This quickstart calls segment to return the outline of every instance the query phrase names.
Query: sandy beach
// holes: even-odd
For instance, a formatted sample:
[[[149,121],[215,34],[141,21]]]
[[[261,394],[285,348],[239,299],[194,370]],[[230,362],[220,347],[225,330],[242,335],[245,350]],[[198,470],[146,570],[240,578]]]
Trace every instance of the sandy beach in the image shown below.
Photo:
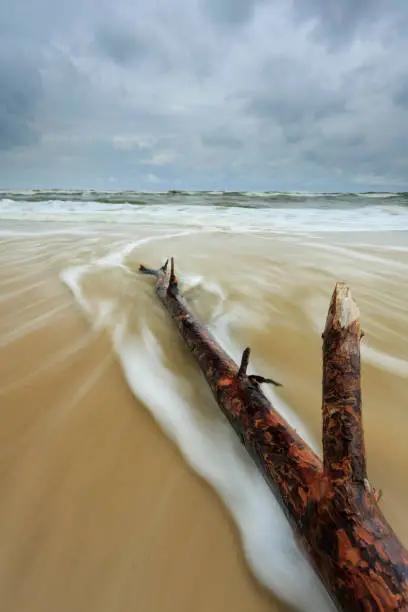
[[[362,0],[153,0],[0,0],[0,612],[351,612],[398,612],[408,597],[408,1]],[[167,299],[173,320],[155,292],[155,274],[141,274],[140,264],[155,270],[174,257],[179,290],[194,317]],[[362,330],[360,347],[342,344],[336,322]],[[340,318],[330,305],[337,282],[346,284]],[[325,457],[322,451],[322,388],[324,382]],[[347,288],[356,301],[362,324],[357,321]],[[326,341],[324,379],[322,333]],[[200,368],[209,376],[216,400]],[[213,351],[213,339],[224,352]],[[361,364],[361,390],[356,379]]]
[[[320,446],[321,352],[319,330],[323,325],[335,280],[349,281],[360,307],[366,338],[363,350],[363,404],[369,475],[372,485],[383,490],[382,510],[402,541],[408,546],[407,503],[408,352],[407,348],[408,234],[403,232],[344,236],[241,235],[232,233],[185,234],[174,238],[177,228],[157,240],[145,238],[160,235],[155,228],[135,227],[64,229],[52,222],[27,225],[10,222],[0,241],[0,391],[1,427],[0,464],[0,599],[3,612],[116,612],[135,610],[142,612],[227,612],[264,612],[290,610],[259,580],[245,555],[239,530],[233,515],[216,490],[196,472],[178,437],[169,435],[153,408],[167,392],[159,371],[146,378],[150,362],[136,359],[149,340],[146,324],[160,344],[162,362],[172,376],[172,384],[206,434],[222,419],[203,381],[154,298],[150,280],[136,276],[137,263],[159,264],[168,253],[176,255],[187,296],[199,316],[223,339],[225,317],[228,313],[228,333],[237,348],[250,344],[260,369],[285,384],[278,396],[304,423],[318,450]],[[141,388],[130,372],[130,362],[140,369]],[[133,342],[136,356],[127,360]],[[296,573],[288,589],[296,589]],[[126,246],[139,239],[138,246]]]

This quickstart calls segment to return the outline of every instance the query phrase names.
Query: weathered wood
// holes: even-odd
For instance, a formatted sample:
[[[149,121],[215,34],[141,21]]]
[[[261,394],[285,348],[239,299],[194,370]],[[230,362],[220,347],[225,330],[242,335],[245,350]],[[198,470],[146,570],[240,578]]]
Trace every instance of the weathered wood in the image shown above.
[[[140,266],[140,272],[156,276],[156,293],[170,315],[203,373],[220,407],[254,460],[285,511],[299,540],[338,608],[346,612],[382,612],[408,609],[408,554],[395,535],[378,507],[378,493],[372,489],[367,479],[361,410],[360,367],[360,343],[361,333],[358,308],[347,287],[339,282],[334,291],[323,335],[323,462],[273,407],[261,390],[261,383],[280,385],[276,381],[247,373],[250,350],[245,348],[240,366],[235,363],[191,312],[184,298],[180,295],[172,258],[170,273],[167,262],[159,271]]]
[[[361,415],[360,364],[360,346],[361,332],[358,307],[351,296],[350,291],[343,283],[337,283],[332,297],[323,338],[323,449],[324,473],[332,483],[351,481],[364,484],[366,477],[365,453]]]

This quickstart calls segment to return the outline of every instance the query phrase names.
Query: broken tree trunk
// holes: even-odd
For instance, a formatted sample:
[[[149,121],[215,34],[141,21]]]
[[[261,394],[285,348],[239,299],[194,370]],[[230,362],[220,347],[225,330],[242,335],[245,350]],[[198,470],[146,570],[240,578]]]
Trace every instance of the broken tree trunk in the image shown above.
[[[157,271],[140,266],[140,272],[157,277],[156,293],[167,310],[201,369],[219,405],[282,505],[302,546],[338,608],[346,612],[362,611],[373,612],[408,610],[408,554],[397,538],[378,507],[378,493],[370,487],[367,477],[361,411],[360,368],[360,345],[361,333],[358,307],[344,283],[336,283],[323,336],[323,462],[273,407],[261,390],[261,383],[278,384],[274,380],[247,374],[250,350],[245,348],[240,366],[234,362],[190,311],[179,291],[172,258],[170,272],[167,263]]]

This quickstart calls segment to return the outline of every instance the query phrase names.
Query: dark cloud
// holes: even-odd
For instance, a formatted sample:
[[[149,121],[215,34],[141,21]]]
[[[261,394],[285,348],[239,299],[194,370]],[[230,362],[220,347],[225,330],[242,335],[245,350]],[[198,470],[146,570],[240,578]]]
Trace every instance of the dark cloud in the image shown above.
[[[339,112],[344,109],[344,100],[340,96],[338,100],[335,95],[332,95],[328,92],[318,91],[313,95],[307,94],[286,98],[280,94],[277,95],[273,92],[258,93],[252,96],[245,106],[246,112],[261,119],[274,120],[278,121],[282,125],[289,125],[293,127],[298,123],[306,120],[310,121],[327,117]]]
[[[408,109],[408,82],[404,83],[401,83],[394,95],[393,99],[396,105],[401,106]]]
[[[38,136],[34,123],[38,103],[42,93],[40,76],[36,67],[29,59],[13,55],[11,60],[10,48],[7,53],[0,54],[0,149],[7,150],[22,145],[34,144]]]
[[[243,107],[245,112],[262,120],[270,121],[274,120],[283,126],[287,126],[293,131],[299,123],[321,119],[338,113],[344,110],[347,102],[346,92],[338,87],[325,86],[326,77],[324,73],[319,74],[307,73],[302,75],[303,65],[300,60],[290,60],[286,58],[278,57],[267,61],[262,72],[262,84],[254,91],[250,91],[242,96],[245,100]]]
[[[205,146],[217,148],[237,149],[243,146],[243,141],[237,137],[227,133],[221,128],[221,129],[213,131],[210,133],[202,135],[202,141]]]
[[[242,25],[251,19],[254,14],[256,6],[262,2],[262,0],[201,0],[201,4],[204,12],[211,20],[218,24],[230,26]]]
[[[110,59],[120,65],[127,65],[135,61],[139,61],[146,57],[149,52],[149,48],[148,41],[134,29],[122,23],[107,23],[96,30],[95,40],[98,49]]]
[[[200,0],[197,4],[187,0],[145,2],[141,0],[62,0],[58,4],[52,0],[4,0],[0,7],[0,183],[14,181],[16,186],[55,185],[113,186],[135,188],[199,187],[218,188],[351,189],[357,182],[361,188],[401,182],[407,174],[408,146],[408,42],[403,25],[408,23],[408,5],[401,0],[362,0],[358,2],[326,0]]]
[[[392,3],[386,0],[294,0],[294,6],[298,19],[305,20],[311,19],[316,20],[315,32],[318,37],[322,37],[331,46],[347,43],[361,31],[368,26],[375,25],[380,15],[392,12],[398,2],[403,9],[401,0],[396,0]]]

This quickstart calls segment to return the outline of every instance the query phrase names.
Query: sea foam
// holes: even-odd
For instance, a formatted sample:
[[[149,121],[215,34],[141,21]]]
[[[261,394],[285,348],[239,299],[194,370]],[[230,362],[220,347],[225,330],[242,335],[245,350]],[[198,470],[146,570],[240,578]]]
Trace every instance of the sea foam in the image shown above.
[[[177,445],[184,458],[202,478],[210,484],[220,497],[237,525],[248,564],[259,581],[284,601],[303,612],[328,612],[335,609],[322,585],[299,548],[284,513],[262,477],[223,416],[217,410],[218,418],[206,419],[199,415],[199,411],[178,392],[180,380],[165,365],[160,340],[143,317],[140,322],[138,336],[132,333],[126,312],[121,310],[118,302],[86,298],[84,282],[88,274],[102,274],[113,267],[124,268],[127,254],[149,241],[164,240],[177,234],[173,233],[136,241],[88,265],[69,268],[62,272],[62,277],[93,324],[105,327],[109,333],[127,382],[134,395],[145,405],[165,432]],[[228,313],[221,313],[216,307],[210,328],[234,357],[239,350],[230,340],[228,330]],[[313,443],[306,427],[290,408],[278,402],[279,407],[294,427]],[[193,277],[184,280],[190,288],[206,280]],[[206,288],[223,299],[222,289],[213,284]]]

